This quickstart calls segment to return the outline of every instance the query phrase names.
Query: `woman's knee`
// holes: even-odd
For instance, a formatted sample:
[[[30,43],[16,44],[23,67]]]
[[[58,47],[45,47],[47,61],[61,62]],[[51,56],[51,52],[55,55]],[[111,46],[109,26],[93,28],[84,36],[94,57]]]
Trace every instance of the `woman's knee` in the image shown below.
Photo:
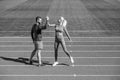
[[[66,52],[64,53],[69,53],[67,49],[63,50]]]

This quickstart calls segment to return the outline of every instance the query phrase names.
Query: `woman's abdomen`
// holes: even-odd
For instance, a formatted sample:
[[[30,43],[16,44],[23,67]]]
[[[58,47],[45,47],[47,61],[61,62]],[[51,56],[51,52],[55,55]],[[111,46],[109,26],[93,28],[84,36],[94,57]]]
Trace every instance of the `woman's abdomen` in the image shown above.
[[[56,32],[55,35],[56,39],[60,41],[64,38],[63,35],[64,34],[60,32]]]

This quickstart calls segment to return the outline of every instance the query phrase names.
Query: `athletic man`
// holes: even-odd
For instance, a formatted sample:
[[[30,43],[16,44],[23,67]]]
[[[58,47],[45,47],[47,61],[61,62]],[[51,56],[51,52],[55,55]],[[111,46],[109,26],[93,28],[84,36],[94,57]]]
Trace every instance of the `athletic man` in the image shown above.
[[[30,57],[30,64],[34,63],[32,61],[32,59],[37,52],[37,57],[39,64],[38,62],[38,66],[42,64],[41,61],[41,51],[43,48],[42,35],[42,30],[46,29],[47,27],[47,22],[48,18],[46,18],[46,21],[44,25],[43,23],[43,19],[41,17],[37,16],[36,18],[36,22],[33,26],[31,30],[31,35],[35,48],[32,53]]]

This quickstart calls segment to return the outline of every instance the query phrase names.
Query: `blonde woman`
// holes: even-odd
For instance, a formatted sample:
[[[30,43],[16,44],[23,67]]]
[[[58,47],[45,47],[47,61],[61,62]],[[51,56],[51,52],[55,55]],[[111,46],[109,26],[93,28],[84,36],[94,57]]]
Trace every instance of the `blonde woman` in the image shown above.
[[[55,61],[53,65],[54,66],[58,65],[59,64],[58,59],[58,48],[60,44],[61,44],[61,45],[63,49],[63,50],[70,59],[73,64],[74,62],[73,57],[71,56],[66,47],[65,40],[64,39],[63,32],[65,32],[69,40],[71,41],[71,38],[68,32],[66,27],[67,23],[67,20],[64,19],[64,17],[60,17],[58,20],[58,24],[50,24],[48,23],[49,26],[51,26],[55,27],[55,40],[54,44],[55,56]],[[48,18],[49,18],[49,17],[48,16]]]

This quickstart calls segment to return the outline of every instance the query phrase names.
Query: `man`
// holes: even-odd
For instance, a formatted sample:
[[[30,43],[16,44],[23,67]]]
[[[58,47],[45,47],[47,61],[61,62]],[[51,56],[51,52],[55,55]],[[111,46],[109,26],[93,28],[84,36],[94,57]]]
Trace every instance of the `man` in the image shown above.
[[[33,26],[31,30],[31,35],[35,48],[32,53],[30,57],[30,62],[28,63],[32,64],[32,62],[33,64],[32,59],[37,52],[38,65],[39,67],[42,63],[41,62],[41,51],[43,48],[42,35],[42,30],[45,30],[47,27],[47,20],[48,20],[50,19],[46,17],[46,21],[44,25],[43,23],[43,19],[39,16],[36,17],[36,22]]]

